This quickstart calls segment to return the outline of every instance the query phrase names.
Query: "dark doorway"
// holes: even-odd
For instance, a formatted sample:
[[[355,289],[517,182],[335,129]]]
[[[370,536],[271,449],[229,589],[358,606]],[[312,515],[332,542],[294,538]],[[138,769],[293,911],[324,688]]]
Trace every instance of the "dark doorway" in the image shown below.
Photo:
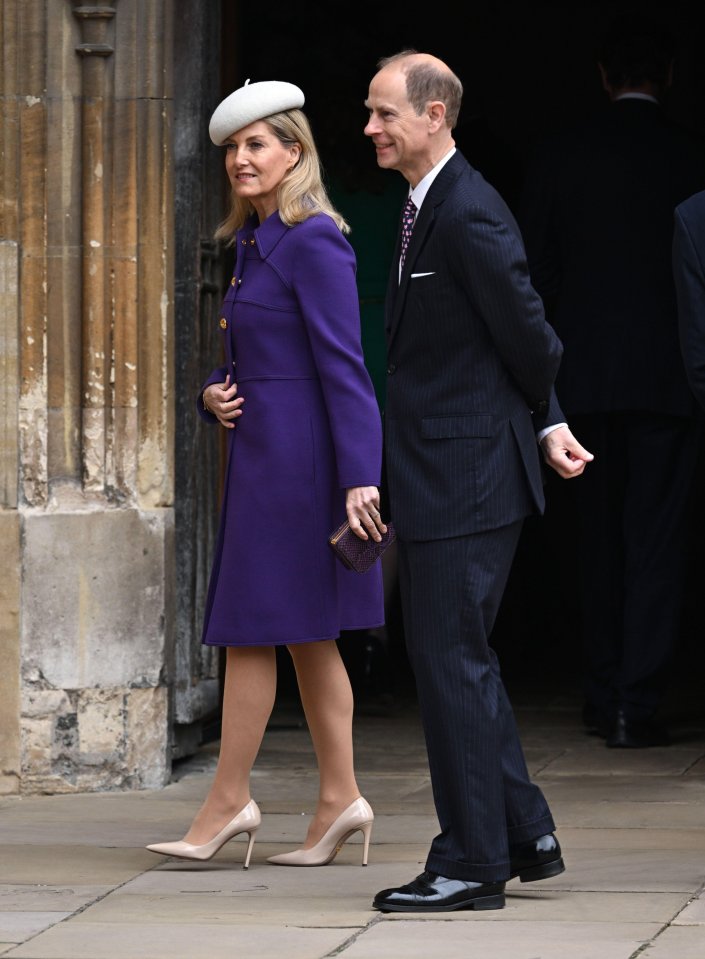
[[[380,320],[383,294],[405,185],[398,174],[377,169],[372,149],[363,134],[367,86],[380,57],[411,46],[440,56],[459,74],[466,91],[456,138],[459,148],[515,209],[526,163],[533,141],[555,126],[601,106],[604,97],[594,57],[595,40],[606,22],[617,13],[633,10],[654,15],[669,25],[679,44],[677,66],[667,106],[678,121],[705,136],[705,60],[705,33],[694,3],[608,3],[506,2],[465,4],[459,21],[455,4],[388,3],[360,2],[353,7],[316,0],[301,7],[277,0],[255,10],[232,0],[223,0],[222,95],[248,80],[283,79],[299,84],[307,95],[305,108],[317,138],[331,192],[353,227],[351,240],[358,256],[364,344],[369,367],[383,406],[383,340]],[[578,668],[575,584],[570,530],[564,527],[562,480],[548,479],[546,517],[526,524],[494,638],[506,677],[525,677],[531,673],[574,679]],[[691,581],[679,672],[701,671],[705,663],[700,636],[702,582],[705,564],[701,549],[704,505],[699,502],[693,520]],[[343,637],[340,643],[348,655],[357,686],[378,688],[388,680],[372,675],[362,636]],[[393,656],[379,656],[376,668],[408,677],[402,642],[393,643]],[[388,611],[395,636],[403,631],[396,606]],[[295,688],[283,659],[283,687]]]

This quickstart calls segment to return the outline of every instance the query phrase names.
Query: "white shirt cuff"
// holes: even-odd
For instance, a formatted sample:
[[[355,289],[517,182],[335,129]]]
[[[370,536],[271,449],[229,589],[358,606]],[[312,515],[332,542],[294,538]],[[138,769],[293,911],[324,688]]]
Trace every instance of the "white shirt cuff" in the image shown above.
[[[542,441],[544,437],[554,430],[560,427],[567,426],[567,423],[557,423],[552,425],[541,430],[537,435],[537,440],[539,444]]]

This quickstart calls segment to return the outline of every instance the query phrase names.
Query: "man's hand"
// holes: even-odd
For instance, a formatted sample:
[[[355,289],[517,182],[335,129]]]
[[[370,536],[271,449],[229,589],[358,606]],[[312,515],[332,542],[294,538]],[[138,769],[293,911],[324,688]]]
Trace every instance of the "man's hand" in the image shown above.
[[[593,460],[594,456],[580,445],[567,426],[560,426],[548,433],[540,442],[545,462],[550,466],[563,478],[572,478],[581,474],[584,470],[586,465]]]

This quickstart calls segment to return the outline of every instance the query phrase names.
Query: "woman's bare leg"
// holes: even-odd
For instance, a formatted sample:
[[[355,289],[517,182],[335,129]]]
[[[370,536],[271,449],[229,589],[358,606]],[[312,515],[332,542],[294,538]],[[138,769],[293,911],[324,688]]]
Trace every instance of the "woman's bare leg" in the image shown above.
[[[260,747],[275,700],[276,686],[276,655],[274,647],[229,647],[227,651],[219,757],[214,780],[207,796],[184,839],[197,846],[211,840],[250,800],[250,773]]]
[[[302,848],[309,848],[317,843],[331,824],[360,794],[354,773],[352,736],[353,698],[349,677],[335,640],[293,645],[288,647],[294,663],[301,700],[317,759],[320,779],[318,804]]]

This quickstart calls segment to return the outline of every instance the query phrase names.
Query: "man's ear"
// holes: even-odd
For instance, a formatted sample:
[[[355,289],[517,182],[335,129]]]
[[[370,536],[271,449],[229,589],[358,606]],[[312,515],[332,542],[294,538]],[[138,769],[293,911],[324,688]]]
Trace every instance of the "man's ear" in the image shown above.
[[[445,122],[446,108],[442,101],[429,101],[427,108],[427,114],[429,118],[429,125],[432,133],[434,132],[442,126]]]

